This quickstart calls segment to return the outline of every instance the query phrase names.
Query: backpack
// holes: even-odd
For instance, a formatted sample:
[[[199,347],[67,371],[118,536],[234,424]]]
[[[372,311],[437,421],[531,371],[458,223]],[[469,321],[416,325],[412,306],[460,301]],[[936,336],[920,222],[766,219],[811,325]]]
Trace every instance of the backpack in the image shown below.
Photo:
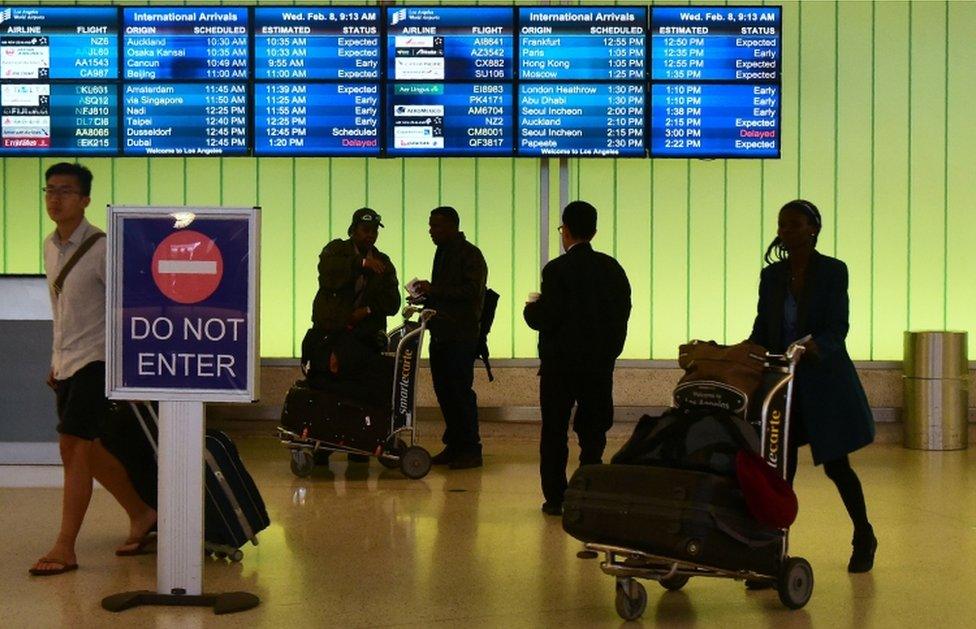
[[[736,476],[736,456],[740,450],[759,452],[758,435],[748,423],[734,414],[721,409],[697,408],[693,409],[670,409],[659,417],[642,416],[631,437],[611,460],[613,464],[648,465],[702,471],[732,477]]]
[[[486,288],[482,308],[479,333],[476,356],[481,359],[486,369],[489,382],[494,381],[489,358],[489,351],[487,339],[493,323],[500,295],[490,288]]]

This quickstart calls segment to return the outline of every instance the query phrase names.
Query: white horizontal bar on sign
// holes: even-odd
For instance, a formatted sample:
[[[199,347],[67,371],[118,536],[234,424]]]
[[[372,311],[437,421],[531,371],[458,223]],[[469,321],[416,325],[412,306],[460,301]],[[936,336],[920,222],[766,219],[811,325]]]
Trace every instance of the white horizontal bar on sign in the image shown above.
[[[217,272],[217,265],[216,261],[189,261],[167,260],[159,260],[158,265],[158,272],[170,274],[200,274],[215,275]]]

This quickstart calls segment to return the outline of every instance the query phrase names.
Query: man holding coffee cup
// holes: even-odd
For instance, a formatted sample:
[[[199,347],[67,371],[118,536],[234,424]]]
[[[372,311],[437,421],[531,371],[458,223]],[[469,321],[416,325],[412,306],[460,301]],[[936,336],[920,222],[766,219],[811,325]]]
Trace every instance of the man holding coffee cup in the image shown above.
[[[573,404],[577,407],[573,423],[580,447],[580,465],[601,463],[606,443],[606,433],[613,421],[612,387],[615,361],[623,349],[631,306],[631,290],[625,272],[616,260],[605,254],[594,251],[590,243],[596,232],[597,210],[585,201],[573,201],[564,208],[559,229],[565,253],[547,264],[543,270],[541,292],[529,294],[523,314],[528,325],[539,332],[541,431],[540,454],[540,472],[545,502],[541,508],[547,515],[560,515],[567,483],[568,441],[567,433]]]

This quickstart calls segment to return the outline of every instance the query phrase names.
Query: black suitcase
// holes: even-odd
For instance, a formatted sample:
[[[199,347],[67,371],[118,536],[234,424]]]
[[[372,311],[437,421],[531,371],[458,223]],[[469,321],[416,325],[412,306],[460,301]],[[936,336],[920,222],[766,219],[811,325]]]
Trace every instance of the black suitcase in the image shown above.
[[[204,456],[206,461],[205,472],[206,497],[204,517],[205,539],[209,543],[238,549],[248,541],[257,544],[257,534],[271,523],[263,500],[251,476],[244,467],[234,443],[224,432],[209,429],[206,434]],[[235,553],[231,553],[231,559],[240,559]],[[227,550],[217,548],[218,552]]]
[[[563,526],[566,532],[582,541],[630,548],[654,555],[725,570],[749,570],[764,574],[777,574],[782,550],[783,532],[760,525],[749,516],[741,493],[734,479],[701,471],[644,466],[611,464],[583,466],[573,476],[564,497]]]
[[[205,469],[204,533],[206,551],[228,556],[236,562],[244,556],[239,549],[248,541],[257,544],[256,534],[271,524],[263,500],[251,476],[243,465],[235,445],[224,432],[207,429],[204,449]],[[156,406],[149,403],[122,403],[119,408],[130,410],[118,413],[129,422],[128,432],[132,434],[137,430],[142,433],[144,443],[150,449],[142,451],[147,455],[137,464],[139,482],[136,486],[156,485],[158,481],[157,457],[158,431]],[[131,479],[136,483],[133,469],[128,468]],[[132,429],[132,420],[137,420],[138,428]],[[152,506],[156,507],[154,487]]]
[[[100,440],[103,447],[119,460],[125,469],[136,491],[142,500],[153,509],[157,509],[158,473],[156,459],[156,422],[151,420],[157,413],[155,403],[146,402],[112,401],[106,414]],[[142,420],[139,416],[145,417],[151,421]]]
[[[310,387],[305,381],[298,381],[287,393],[282,413],[281,426],[305,439],[312,439],[329,444],[373,452],[384,446],[392,431],[391,420],[391,410],[389,406],[374,406],[340,396],[330,391]]]

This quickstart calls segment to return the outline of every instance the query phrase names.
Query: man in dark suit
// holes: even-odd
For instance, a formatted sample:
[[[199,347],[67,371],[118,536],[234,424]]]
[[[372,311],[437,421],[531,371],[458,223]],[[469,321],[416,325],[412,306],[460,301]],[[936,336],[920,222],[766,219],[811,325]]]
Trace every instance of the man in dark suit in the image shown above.
[[[612,387],[615,361],[623,349],[631,306],[631,289],[624,270],[612,257],[593,250],[590,242],[596,233],[597,211],[590,203],[576,200],[565,207],[559,229],[565,254],[549,262],[542,271],[541,293],[531,295],[523,314],[528,325],[539,332],[541,428],[540,472],[545,502],[541,508],[548,515],[560,515],[567,485],[568,439],[567,432],[573,404],[577,406],[573,424],[581,448],[580,465],[601,463],[606,443],[606,433],[613,421]]]

